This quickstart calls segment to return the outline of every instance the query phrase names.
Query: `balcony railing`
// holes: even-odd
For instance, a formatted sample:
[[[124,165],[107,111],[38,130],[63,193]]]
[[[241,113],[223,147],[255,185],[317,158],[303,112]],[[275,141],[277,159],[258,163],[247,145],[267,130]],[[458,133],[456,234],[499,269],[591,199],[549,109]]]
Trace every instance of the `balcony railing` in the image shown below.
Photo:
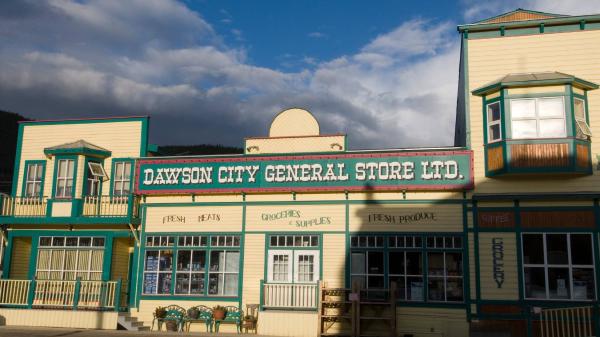
[[[12,196],[0,194],[0,216],[15,217],[41,217],[52,216],[50,209],[49,205],[60,202],[62,206],[66,203],[71,204],[66,212],[61,212],[60,216],[69,215],[87,217],[138,217],[139,197],[133,195],[121,196],[111,196],[107,195],[99,196],[85,196],[81,199],[50,199],[47,197],[34,197]]]
[[[92,217],[121,217],[130,215],[137,216],[137,212],[139,204],[139,199],[132,195],[127,196],[85,196],[83,199],[82,215]]]
[[[19,307],[42,308],[77,309],[79,308],[91,310],[118,310],[120,298],[121,281],[86,281],[76,280],[72,281],[52,280],[26,280],[0,279],[0,306]]]
[[[46,216],[47,206],[47,197],[17,197],[5,195],[0,195],[0,216],[17,216],[40,217]]]
[[[318,297],[318,284],[301,284],[279,283],[267,283],[261,282],[262,292],[261,304],[263,309],[291,309],[316,310]]]

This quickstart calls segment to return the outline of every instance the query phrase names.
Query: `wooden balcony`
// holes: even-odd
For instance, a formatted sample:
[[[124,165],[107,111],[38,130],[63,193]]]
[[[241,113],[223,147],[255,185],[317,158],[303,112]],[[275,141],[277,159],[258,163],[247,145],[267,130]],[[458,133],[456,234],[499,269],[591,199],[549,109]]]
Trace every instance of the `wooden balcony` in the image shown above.
[[[502,141],[485,145],[486,176],[494,176],[508,174],[541,174],[548,173],[582,175],[592,174],[590,141],[569,138],[567,139],[513,140]]]
[[[46,216],[47,208],[47,197],[17,197],[5,195],[0,195],[0,216],[31,217],[42,217]]]
[[[130,195],[128,196],[87,196],[83,198],[82,216],[87,217],[125,217],[130,215],[137,217],[137,213],[139,204],[139,198]]]

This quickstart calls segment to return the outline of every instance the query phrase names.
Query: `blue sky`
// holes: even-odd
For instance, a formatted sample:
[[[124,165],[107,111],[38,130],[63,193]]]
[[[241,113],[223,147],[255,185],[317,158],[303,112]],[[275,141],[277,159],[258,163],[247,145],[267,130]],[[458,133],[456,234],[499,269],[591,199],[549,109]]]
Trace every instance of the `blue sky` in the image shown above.
[[[562,14],[591,14],[600,12],[600,1],[556,0],[476,0],[412,2],[404,1],[274,1],[224,0],[218,1],[132,0],[2,0],[0,6],[0,109],[19,113],[30,118],[64,118],[151,115],[151,141],[160,144],[220,144],[241,146],[244,137],[266,135],[270,121],[280,111],[289,107],[304,107],[318,118],[323,133],[348,133],[351,149],[441,146],[452,144],[457,87],[460,40],[455,26],[503,13],[519,7]]]

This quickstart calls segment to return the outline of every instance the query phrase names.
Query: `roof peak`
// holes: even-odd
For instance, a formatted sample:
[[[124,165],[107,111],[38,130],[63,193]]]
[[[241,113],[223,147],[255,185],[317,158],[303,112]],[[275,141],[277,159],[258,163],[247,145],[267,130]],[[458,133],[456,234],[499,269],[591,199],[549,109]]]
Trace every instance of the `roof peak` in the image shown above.
[[[488,24],[508,22],[524,21],[546,19],[556,18],[563,17],[569,17],[569,15],[557,14],[531,10],[521,8],[517,8],[517,9],[495,16],[475,22],[474,24]]]

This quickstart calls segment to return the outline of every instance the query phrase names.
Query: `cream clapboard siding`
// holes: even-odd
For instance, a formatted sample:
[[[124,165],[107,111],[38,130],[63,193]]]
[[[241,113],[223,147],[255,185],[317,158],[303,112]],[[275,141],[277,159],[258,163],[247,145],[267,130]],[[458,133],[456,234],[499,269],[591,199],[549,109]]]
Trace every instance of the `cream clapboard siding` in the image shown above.
[[[428,203],[430,204],[380,204],[350,205],[349,216],[349,223],[350,231],[357,232],[357,231],[372,232],[387,231],[410,232],[462,232],[463,226],[462,205],[452,205]],[[433,214],[435,218],[417,220],[400,223],[383,220],[373,217],[379,215],[392,216],[396,219],[405,216],[411,216],[422,213]]]
[[[272,311],[263,311],[259,313],[258,334],[275,336],[304,337],[313,337],[317,336],[318,322],[318,316],[316,312]]]
[[[322,254],[323,280],[327,283],[327,287],[334,288],[341,288],[345,286],[345,277],[346,247],[345,234],[323,234],[323,250]]]
[[[343,193],[297,193],[296,196],[296,200],[299,201],[316,201],[331,200],[344,201],[345,199],[345,194]]]
[[[38,309],[34,310],[22,309],[12,309],[0,308],[0,317],[2,317],[3,325],[12,326],[49,327],[87,329],[104,329],[113,330],[117,328],[117,319],[118,313],[113,311],[89,311],[81,310],[77,311],[69,310],[48,310]]]
[[[600,83],[600,58],[594,56],[600,54],[600,30],[585,30],[573,32],[481,39],[468,40],[468,66],[469,90],[473,90],[510,73],[558,71],[576,76],[595,83]],[[565,176],[558,180],[554,177],[533,180],[529,177],[505,179],[500,180],[485,178],[485,169],[483,147],[483,119],[482,98],[470,94],[469,104],[470,114],[471,146],[474,154],[476,193],[534,192],[563,191],[573,192],[590,190],[590,186],[598,186],[600,179],[598,171],[594,170],[594,176],[580,177]],[[600,133],[600,115],[597,111],[600,107],[600,90],[588,91],[588,98],[590,125],[593,134],[592,141],[592,166],[597,167],[596,153],[600,153],[600,142],[593,141]]]
[[[280,232],[295,231],[305,231],[309,232],[328,231],[345,231],[345,205],[291,205],[247,206],[246,215],[246,231],[276,231]],[[276,219],[270,217],[283,213],[287,215]]]
[[[451,191],[447,192],[438,192],[416,191],[408,191],[404,194],[400,191],[395,192],[348,192],[348,200],[378,200],[382,201],[387,200],[429,200],[427,201],[436,200],[463,200],[462,192],[455,192]]]
[[[466,317],[466,311],[463,309],[423,308],[412,308],[399,306],[397,309],[397,320],[396,324],[397,330],[397,335],[402,336],[406,334],[412,334],[415,336],[463,337],[469,335],[469,324]]]
[[[516,233],[486,233],[479,233],[479,252],[480,274],[481,299],[486,300],[518,300],[519,296],[518,283],[517,251],[516,238]],[[493,254],[493,244],[494,238],[502,240],[504,248],[503,253],[503,258],[500,262],[503,264],[504,280],[500,288],[494,279]]]
[[[242,228],[242,219],[243,211],[242,206],[184,206],[180,207],[148,207],[146,212],[145,227],[145,231],[149,233],[152,232],[241,232]],[[173,216],[178,218],[172,220]]]
[[[337,135],[333,136],[298,137],[274,138],[255,138],[246,140],[246,149],[252,149],[246,153],[253,154],[266,154],[289,153],[323,152],[330,152],[335,153],[345,150],[345,136]]]
[[[245,236],[244,249],[244,257],[242,291],[243,309],[245,309],[247,304],[260,304],[260,280],[264,279],[265,257],[265,234],[248,234]]]
[[[31,253],[32,237],[14,237],[12,244],[13,245],[10,266],[10,271],[9,275],[10,279],[28,279],[29,264],[31,257]]]
[[[47,160],[44,184],[44,193],[47,197],[52,194],[54,167],[55,162],[54,158],[48,161],[43,152],[45,148],[75,141],[82,139],[96,145],[112,151],[112,158],[139,157],[141,144],[142,121],[117,121],[112,122],[71,124],[49,124],[45,125],[25,124],[23,130],[17,189],[17,195],[20,195],[24,176],[24,165],[26,160]],[[78,180],[76,184],[77,197],[81,195],[82,188],[83,159],[78,160]],[[111,171],[111,157],[104,161],[104,168],[110,177]],[[108,194],[111,181],[106,181],[103,186],[104,193]]]

